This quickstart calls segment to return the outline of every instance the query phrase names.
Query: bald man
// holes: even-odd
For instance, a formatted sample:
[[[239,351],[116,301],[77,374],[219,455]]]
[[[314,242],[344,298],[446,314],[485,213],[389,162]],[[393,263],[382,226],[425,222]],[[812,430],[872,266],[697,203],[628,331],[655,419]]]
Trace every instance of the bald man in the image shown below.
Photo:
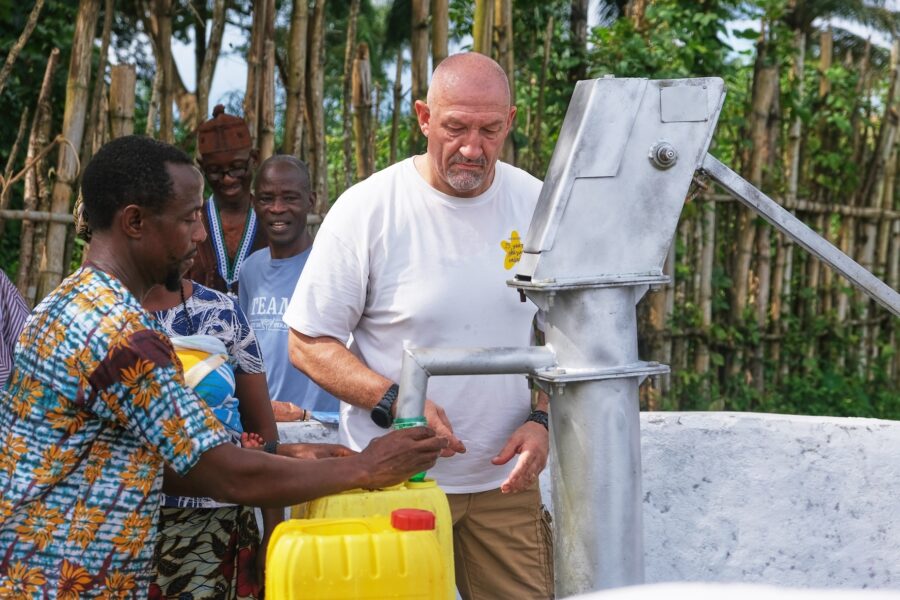
[[[427,347],[529,345],[535,306],[522,302],[505,284],[521,255],[522,244],[542,183],[525,172],[497,160],[517,110],[510,104],[509,83],[500,65],[484,55],[469,53],[448,57],[434,71],[427,102],[416,101],[417,122],[428,141],[427,152],[391,166],[346,191],[333,206],[321,228],[284,319],[291,329],[289,347],[292,363],[341,401],[341,441],[357,449],[392,425],[404,342]],[[536,478],[545,465],[549,446],[545,395],[533,409],[526,379],[520,375],[434,377],[430,382],[426,416],[439,435],[449,438],[449,447],[430,474],[448,494],[454,523],[456,583],[463,598],[543,598],[552,597],[552,551],[548,518],[541,502]]]

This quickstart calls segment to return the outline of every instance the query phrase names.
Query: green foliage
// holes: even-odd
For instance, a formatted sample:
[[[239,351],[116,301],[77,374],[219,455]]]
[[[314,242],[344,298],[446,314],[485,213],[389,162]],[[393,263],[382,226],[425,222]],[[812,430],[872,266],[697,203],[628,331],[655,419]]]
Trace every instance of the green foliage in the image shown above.
[[[896,26],[897,11],[887,10],[884,1],[844,0],[649,0],[643,18],[637,23],[623,15],[625,0],[601,0],[601,24],[589,32],[587,52],[590,76],[665,78],[722,76],[728,93],[711,150],[720,160],[742,172],[753,150],[748,128],[756,59],[778,70],[779,84],[770,159],[764,172],[765,190],[778,199],[788,189],[785,156],[791,123],[800,119],[802,143],[799,197],[825,203],[859,203],[884,113],[889,77],[889,55],[848,31],[834,27],[834,64],[824,73],[819,70],[818,27],[834,15],[889,31]],[[822,294],[809,288],[806,256],[795,248],[791,290],[781,320],[758,325],[752,302],[737,320],[730,316],[740,207],[720,202],[717,207],[712,288],[712,324],[704,330],[702,311],[691,285],[698,267],[691,235],[677,237],[675,279],[679,285],[669,327],[675,346],[671,393],[662,399],[662,408],[688,410],[739,410],[900,418],[900,384],[895,377],[897,321],[883,319],[874,340],[861,339],[861,328],[821,309]],[[585,54],[572,44],[569,1],[518,0],[514,3],[515,95],[518,114],[513,135],[518,165],[543,177],[574,87],[571,75]],[[58,44],[63,52],[53,86],[53,135],[60,130],[67,68],[77,2],[47,2],[34,34],[21,55],[0,100],[6,119],[0,122],[0,160],[4,165],[22,112],[33,109],[50,49]],[[399,49],[409,54],[411,0],[362,0],[356,39],[369,45],[373,85],[381,89],[375,124],[376,169],[389,164],[394,63]],[[333,201],[344,189],[342,86],[349,2],[327,2],[325,20],[325,106],[329,197]],[[142,0],[117,0],[112,45],[117,61],[137,65],[136,132],[145,131],[155,65],[146,39]],[[474,6],[472,0],[450,0],[449,9],[451,47],[469,50]],[[173,28],[175,38],[187,43],[197,33],[195,9],[209,12],[210,5],[175,1]],[[24,27],[31,5],[0,2],[0,39],[14,41]],[[17,267],[20,222],[7,221],[0,242],[0,265],[12,275]],[[222,51],[243,55],[249,38],[253,2],[230,0],[229,22],[245,30],[244,43]],[[407,156],[412,125],[409,89],[403,89],[398,145],[399,159]],[[283,66],[292,2],[277,0],[276,45]],[[797,33],[806,35],[805,71],[801,82],[794,75]],[[703,216],[702,199],[686,205],[681,218],[690,232]],[[851,319],[882,318],[883,311],[853,303],[848,313]],[[546,84],[541,89],[544,37],[552,19],[551,42]],[[702,374],[693,368],[701,343],[708,347],[710,370]],[[276,97],[276,147],[283,138],[283,94]],[[224,100],[229,114],[242,114],[243,93],[237,91]],[[833,241],[848,221],[836,215],[824,224]],[[190,151],[193,140],[188,130],[176,122],[176,139]],[[83,246],[76,242],[70,266],[78,266]],[[846,283],[837,277],[829,294],[846,291]],[[12,195],[13,208],[21,204],[21,186]],[[818,93],[824,77],[828,79],[829,93]],[[771,252],[776,252],[777,236],[773,235]]]
[[[658,0],[647,5],[644,24],[638,30],[630,20],[622,18],[608,27],[595,28],[592,35],[591,76],[598,76],[609,73],[619,77],[640,77],[665,78],[711,76],[722,76],[729,68],[729,47],[722,39],[726,34],[726,24],[734,9],[733,3],[722,1],[695,2],[684,0]]]

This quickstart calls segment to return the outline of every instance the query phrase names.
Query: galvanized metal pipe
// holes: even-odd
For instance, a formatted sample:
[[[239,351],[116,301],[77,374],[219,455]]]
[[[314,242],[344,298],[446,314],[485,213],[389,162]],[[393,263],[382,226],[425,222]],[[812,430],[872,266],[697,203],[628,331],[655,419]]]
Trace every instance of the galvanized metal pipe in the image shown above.
[[[538,370],[553,367],[556,363],[556,355],[550,347],[499,347],[495,348],[404,348],[399,385],[397,418],[421,417],[424,413],[424,403],[426,398],[428,378],[433,375],[502,374],[534,373]]]
[[[602,589],[642,583],[644,578],[639,410],[638,393],[639,375],[600,379],[588,376],[583,379],[551,384],[551,468],[555,531],[556,594],[561,597]],[[577,287],[555,291],[552,305],[541,301],[542,292],[527,292],[546,307],[544,333],[547,343],[555,349],[560,366],[575,368],[589,366],[602,368],[638,363],[635,303],[646,288],[630,286],[605,288]]]
[[[777,229],[792,239],[802,247],[835,269],[857,287],[890,311],[896,316],[900,317],[900,294],[856,262],[766,195],[711,155],[707,154],[702,165],[703,171],[712,179],[718,183],[742,203],[756,212]]]

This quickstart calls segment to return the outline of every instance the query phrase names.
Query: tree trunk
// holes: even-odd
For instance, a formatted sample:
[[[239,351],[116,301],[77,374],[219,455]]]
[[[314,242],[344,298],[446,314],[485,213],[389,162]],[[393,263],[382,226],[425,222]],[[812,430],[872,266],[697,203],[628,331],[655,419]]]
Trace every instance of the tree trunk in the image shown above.
[[[509,83],[511,105],[515,105],[515,63],[514,59],[512,11],[512,0],[495,0],[495,27],[497,42],[497,60],[506,73]],[[514,140],[515,121],[505,141],[501,157],[504,162],[514,165],[517,161]]]
[[[111,67],[110,102],[111,135],[112,139],[132,134],[134,129],[136,70],[134,65],[121,64]]]
[[[587,68],[588,64],[587,53],[587,23],[589,0],[571,0],[570,23],[572,59],[573,63],[569,71],[569,79],[573,84],[577,81],[587,79]]]
[[[98,68],[94,83],[94,87],[91,99],[91,108],[86,121],[84,139],[81,152],[81,164],[86,165],[97,148],[97,132],[105,129],[106,123],[100,123],[101,107],[105,89],[105,76],[113,16],[114,6],[114,0],[105,0],[104,7],[104,19],[101,37],[101,43]]]
[[[414,108],[415,100],[426,100],[428,87],[429,28],[428,23],[429,0],[412,0],[412,28],[411,51],[411,76],[412,82],[411,105],[410,154],[412,155],[421,153],[425,147],[424,138],[418,125]]]
[[[93,47],[94,34],[100,6],[99,0],[80,0],[73,39],[67,85],[62,134],[72,146],[61,143],[51,201],[51,211],[60,214],[70,210],[73,187],[79,174],[77,150],[82,142],[87,108],[91,70],[91,54]],[[62,280],[67,225],[58,223],[50,223],[48,228],[39,283],[36,298],[42,298],[54,289]]]
[[[494,12],[493,8],[494,0],[475,0],[475,10],[473,28],[473,50],[491,57],[493,42],[493,18]]]
[[[360,43],[357,50],[357,56],[353,63],[352,84],[353,130],[356,152],[356,178],[361,181],[371,175],[374,171],[374,153],[372,143],[372,125],[371,74],[368,46],[364,43]]]
[[[196,130],[202,122],[206,120],[209,113],[209,96],[212,82],[221,48],[227,16],[226,0],[214,0],[211,32],[209,41],[205,48],[199,69],[197,81],[197,104],[196,117],[194,129]],[[198,42],[197,47],[201,49],[204,45]],[[205,25],[202,30],[205,32]]]
[[[194,71],[195,79],[198,89],[201,76],[202,66],[205,60],[206,51],[207,25],[206,21],[209,15],[207,0],[188,0],[189,8],[194,17],[193,21],[194,33]],[[201,122],[204,113],[199,113]]]
[[[274,154],[275,146],[275,0],[267,0],[266,4],[263,34],[263,41],[262,68],[259,74],[259,100],[257,132],[258,136],[257,146],[259,150],[259,158],[261,162]]]
[[[254,0],[252,7],[252,19],[251,34],[246,61],[247,65],[247,82],[243,104],[244,114],[244,119],[249,129],[253,147],[257,148],[259,132],[259,111],[263,69],[264,71],[267,12],[269,0]]]
[[[48,143],[51,124],[51,104],[50,99],[53,77],[59,62],[60,52],[58,48],[54,48],[49,56],[32,123],[25,163],[30,165],[40,151]],[[19,268],[16,277],[16,285],[29,307],[33,306],[36,292],[35,271],[31,269],[34,253],[34,223],[28,220],[23,220],[20,238]],[[23,210],[36,210],[42,199],[49,195],[49,188],[46,176],[46,160],[42,159],[35,162],[30,172],[26,174]]]
[[[160,126],[159,139],[168,143],[174,143],[173,101],[174,97],[174,66],[171,49],[172,29],[172,0],[156,0],[156,15],[159,33],[158,37],[159,55],[158,68],[162,69],[162,82],[159,107]]]
[[[304,124],[303,111],[305,104],[305,87],[308,25],[308,0],[294,0],[289,34],[288,57],[288,73],[286,89],[285,129],[284,138],[284,151],[293,155],[299,157],[302,144]]]
[[[13,66],[19,54],[24,47],[33,31],[37,23],[38,18],[44,4],[44,0],[36,0],[26,23],[25,27],[14,45],[10,48],[3,66],[0,70],[0,93],[1,95]]]
[[[325,63],[324,34],[325,0],[316,0],[308,38],[310,43],[308,55],[309,63],[307,70],[307,108],[310,119],[310,128],[312,167],[314,189],[317,195],[316,214],[324,215],[329,205],[328,190],[324,103],[324,67]]]
[[[395,64],[396,68],[393,86],[393,99],[391,129],[390,140],[390,163],[393,164],[397,162],[398,156],[399,134],[399,126],[401,114],[401,105],[403,97],[402,88],[402,75],[404,63],[402,47],[398,50]]]
[[[448,55],[449,9],[449,0],[431,0],[431,5],[430,9],[432,24],[431,32],[432,40],[432,67],[436,68]]]
[[[275,45],[274,38],[266,38],[264,45],[264,67],[262,71],[258,133],[259,160],[262,161],[275,154]]]
[[[354,84],[353,84],[356,29],[360,5],[360,0],[351,0],[350,8],[347,23],[347,32],[345,48],[343,73],[342,108],[343,144],[344,190],[348,188],[353,184],[353,156],[354,152],[353,143],[353,126],[354,118],[353,109],[355,105],[353,101]]]
[[[168,59],[164,58],[163,44],[164,36],[170,49],[171,45],[171,18],[170,22],[170,35],[162,36],[160,20],[155,10],[148,13],[141,13],[141,19],[149,39],[157,66],[157,72],[160,76],[160,81],[154,80],[154,93],[157,99],[155,103],[151,100],[151,111],[161,111],[164,83],[161,78],[166,69],[161,69],[159,65],[166,65],[171,74],[171,81],[169,97],[169,104],[173,102],[177,106],[182,123],[193,123],[198,115],[197,96],[187,90],[172,56],[171,50],[167,51]],[[150,129],[151,121],[148,117],[148,136],[152,131]]]

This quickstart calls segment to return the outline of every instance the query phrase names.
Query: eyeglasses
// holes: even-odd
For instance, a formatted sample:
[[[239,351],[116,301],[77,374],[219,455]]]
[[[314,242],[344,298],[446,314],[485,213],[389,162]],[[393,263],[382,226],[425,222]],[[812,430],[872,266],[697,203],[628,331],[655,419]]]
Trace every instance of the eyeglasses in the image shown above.
[[[207,179],[212,182],[221,180],[226,174],[233,179],[239,179],[245,177],[249,170],[249,165],[246,164],[242,166],[233,167],[229,169],[220,171],[212,171],[204,169],[205,174]]]
[[[291,195],[259,195],[254,198],[255,202],[261,206],[266,207],[274,205],[279,198],[284,205],[295,206],[304,202],[304,197],[302,196],[290,194]]]

